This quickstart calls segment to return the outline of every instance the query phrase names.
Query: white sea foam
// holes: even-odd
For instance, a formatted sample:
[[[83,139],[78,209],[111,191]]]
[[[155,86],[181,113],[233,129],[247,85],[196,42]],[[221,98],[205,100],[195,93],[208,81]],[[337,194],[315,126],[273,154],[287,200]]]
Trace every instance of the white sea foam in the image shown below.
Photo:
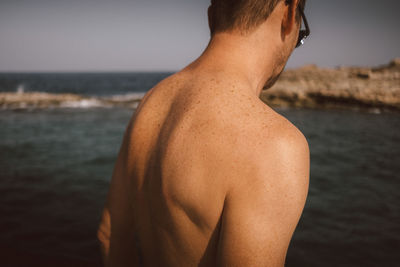
[[[104,107],[111,106],[104,103],[104,102],[97,99],[81,99],[83,100],[71,101],[60,102],[60,107],[73,108],[89,108],[100,107]]]
[[[143,97],[146,94],[144,93],[130,93],[126,94],[114,95],[112,96],[104,98],[106,99],[117,102],[125,102],[136,101],[140,101]]]
[[[20,84],[17,88],[16,90],[17,94],[23,94],[25,91],[25,86],[22,84]]]

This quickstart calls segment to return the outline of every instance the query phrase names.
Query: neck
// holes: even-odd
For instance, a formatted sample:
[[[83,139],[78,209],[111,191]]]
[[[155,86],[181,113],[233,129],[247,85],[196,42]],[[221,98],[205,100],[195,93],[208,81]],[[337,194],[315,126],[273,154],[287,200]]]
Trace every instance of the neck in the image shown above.
[[[258,38],[257,33],[252,33],[246,36],[233,33],[218,33],[213,36],[207,48],[201,56],[188,67],[191,69],[205,71],[233,76],[248,87],[242,90],[247,90],[259,96],[264,86],[269,79],[274,76],[275,62],[273,55],[275,50],[271,44],[271,40],[265,40],[265,38]]]

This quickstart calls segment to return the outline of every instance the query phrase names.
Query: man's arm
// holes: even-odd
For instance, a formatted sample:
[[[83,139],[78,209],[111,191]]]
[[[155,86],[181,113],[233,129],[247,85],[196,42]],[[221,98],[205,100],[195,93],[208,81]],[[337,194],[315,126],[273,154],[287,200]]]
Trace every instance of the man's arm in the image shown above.
[[[115,164],[108,194],[97,234],[100,243],[104,266],[138,266],[138,253],[136,245],[134,241],[135,239],[134,225],[132,215],[130,199],[130,193],[128,190],[128,177],[127,162],[129,146],[129,137],[131,122],[126,129],[121,147]]]
[[[218,253],[218,266],[284,266],[285,258],[290,241],[303,209],[308,191],[309,169],[309,152],[307,142],[302,134],[295,129],[289,134],[263,147],[265,157],[260,159],[255,165],[257,169],[252,177],[245,177],[235,183],[227,194],[222,219],[222,225]]]
[[[105,266],[108,261],[108,259],[110,244],[111,229],[110,214],[107,206],[106,205],[103,211],[101,221],[98,229],[97,236],[100,243],[102,258],[103,256],[103,262]]]

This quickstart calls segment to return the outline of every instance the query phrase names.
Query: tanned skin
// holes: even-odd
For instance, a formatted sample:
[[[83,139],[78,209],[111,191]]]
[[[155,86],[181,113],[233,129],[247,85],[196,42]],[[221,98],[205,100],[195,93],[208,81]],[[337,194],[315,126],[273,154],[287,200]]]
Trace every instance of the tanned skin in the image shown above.
[[[284,118],[260,101],[259,96],[264,85],[273,80],[281,73],[296,44],[300,26],[296,16],[298,1],[287,4],[282,0],[267,20],[245,36],[236,30],[214,34],[205,52],[192,64],[158,84],[146,94],[129,122],[114,170],[109,192],[98,234],[102,247],[105,266],[283,266],[289,244],[302,212],[308,191],[309,171],[309,153],[307,141],[299,130]]]

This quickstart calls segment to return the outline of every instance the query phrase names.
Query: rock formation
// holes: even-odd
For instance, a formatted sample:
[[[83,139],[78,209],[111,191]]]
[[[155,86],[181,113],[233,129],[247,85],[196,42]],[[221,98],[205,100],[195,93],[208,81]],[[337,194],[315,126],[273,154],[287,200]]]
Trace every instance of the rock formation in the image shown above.
[[[337,108],[370,109],[400,111],[400,58],[394,60],[387,65],[373,68],[347,67],[341,67],[334,69],[322,69],[312,65],[307,66],[297,69],[285,71],[277,83],[270,89],[263,91],[260,98],[265,102],[272,106],[306,107],[307,108]]]
[[[15,93],[0,93],[0,108],[5,109],[26,109],[49,108],[55,108],[59,107],[70,108],[75,108],[112,107],[119,107],[136,108],[144,94],[138,93],[123,95],[118,95],[106,97],[91,97],[74,94],[58,94],[39,92],[19,92]]]

